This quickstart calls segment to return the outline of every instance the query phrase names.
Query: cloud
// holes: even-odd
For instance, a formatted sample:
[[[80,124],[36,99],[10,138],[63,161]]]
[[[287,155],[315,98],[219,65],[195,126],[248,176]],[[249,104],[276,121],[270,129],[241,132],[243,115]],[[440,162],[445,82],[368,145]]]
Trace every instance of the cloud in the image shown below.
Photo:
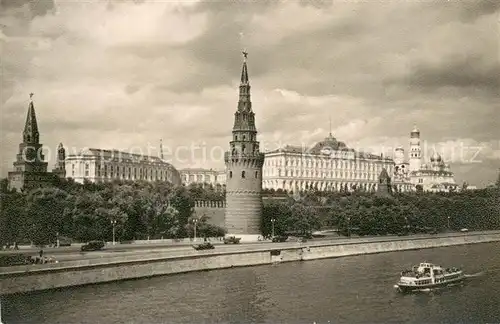
[[[15,157],[26,114],[29,93],[33,91],[42,142],[53,152],[60,141],[74,151],[83,147],[158,149],[160,137],[177,167],[190,165],[223,168],[222,152],[227,149],[238,97],[238,82],[241,66],[241,49],[249,50],[249,67],[253,106],[263,150],[286,144],[313,144],[328,135],[331,121],[333,135],[351,147],[389,154],[394,146],[408,146],[408,133],[415,123],[421,128],[423,137],[430,143],[454,143],[467,139],[478,145],[485,143],[480,155],[483,163],[475,164],[450,161],[458,176],[478,185],[487,183],[486,177],[496,172],[494,161],[498,161],[499,119],[498,87],[499,57],[497,18],[500,9],[497,1],[463,2],[406,2],[390,1],[369,3],[340,1],[216,1],[111,1],[25,1],[0,4],[0,44],[2,53],[1,140],[1,175],[5,176]]]

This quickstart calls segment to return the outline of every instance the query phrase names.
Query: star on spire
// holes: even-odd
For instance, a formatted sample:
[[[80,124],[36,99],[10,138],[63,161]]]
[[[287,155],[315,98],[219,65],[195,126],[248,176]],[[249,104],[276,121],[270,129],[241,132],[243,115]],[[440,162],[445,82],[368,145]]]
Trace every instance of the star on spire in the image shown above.
[[[33,95],[34,97],[34,93],[30,93],[29,95],[30,97],[31,102],[32,100]]]
[[[247,59],[248,53],[245,49],[243,52],[242,50],[242,53],[244,57],[244,60],[246,63]]]

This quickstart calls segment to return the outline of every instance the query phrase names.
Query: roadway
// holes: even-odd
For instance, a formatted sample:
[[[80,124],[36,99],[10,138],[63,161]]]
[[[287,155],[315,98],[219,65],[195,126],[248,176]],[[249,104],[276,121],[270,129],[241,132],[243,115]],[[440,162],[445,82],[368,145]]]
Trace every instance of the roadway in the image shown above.
[[[191,244],[187,243],[150,243],[128,244],[108,245],[101,251],[80,252],[80,246],[75,246],[44,249],[44,256],[49,257],[53,257],[60,262],[77,260],[109,258],[123,256],[143,255],[147,254],[152,257],[156,256],[175,256],[196,255],[202,253],[206,253],[207,250],[197,251],[192,248]],[[303,244],[296,241],[290,241],[279,243],[273,243],[268,241],[234,244],[228,244],[226,245],[219,241],[213,242],[215,246],[215,250],[208,250],[213,252],[227,252],[250,251],[264,249],[276,249],[300,246],[315,246],[352,243],[369,242],[384,240],[394,240],[443,237],[462,235],[471,235],[484,233],[488,232],[469,232],[467,233],[453,232],[451,233],[442,233],[434,235],[424,234],[411,235],[402,237],[396,236],[353,237],[349,238],[336,236],[309,240]],[[0,251],[0,255],[19,253],[30,254],[34,256],[38,255],[39,249],[32,248],[15,251]]]

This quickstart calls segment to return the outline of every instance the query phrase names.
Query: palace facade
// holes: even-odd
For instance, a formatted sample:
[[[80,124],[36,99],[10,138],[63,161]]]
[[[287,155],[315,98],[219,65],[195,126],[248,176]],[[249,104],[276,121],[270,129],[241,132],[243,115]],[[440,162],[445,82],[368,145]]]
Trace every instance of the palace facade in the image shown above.
[[[206,185],[204,184],[209,184],[217,188],[218,187],[225,188],[226,184],[226,171],[198,168],[187,168],[181,169],[179,171],[181,178],[181,180],[184,185],[197,184]]]
[[[174,166],[155,156],[150,156],[123,152],[116,150],[110,150],[89,148],[81,150],[78,154],[68,156],[65,161],[66,177],[73,178],[76,182],[83,183],[85,179],[91,182],[103,182],[115,180],[141,180],[153,182],[154,181],[167,181],[175,185],[181,185],[180,173],[176,170]]]
[[[263,187],[267,189],[294,191],[299,191],[313,188],[324,191],[351,191],[356,190],[377,191],[379,183],[379,176],[383,170],[392,175],[394,171],[394,160],[381,155],[359,152],[347,147],[345,143],[339,141],[330,133],[328,137],[309,148],[288,145],[282,148],[266,153],[263,171]],[[396,190],[403,191],[411,190],[411,184],[395,178],[393,185]]]

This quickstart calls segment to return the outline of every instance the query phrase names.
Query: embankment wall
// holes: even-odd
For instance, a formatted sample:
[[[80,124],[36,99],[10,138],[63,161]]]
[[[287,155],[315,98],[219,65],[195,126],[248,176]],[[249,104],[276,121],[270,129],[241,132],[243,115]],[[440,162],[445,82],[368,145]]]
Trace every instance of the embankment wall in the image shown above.
[[[168,252],[155,252],[125,256],[111,256],[107,258],[82,260],[63,262],[56,264],[21,266],[5,268],[0,268],[0,294],[8,294],[121,280],[187,272],[245,266],[262,265],[280,262],[287,262],[387,252],[430,248],[457,245],[493,242],[500,241],[500,232],[485,232],[476,234],[426,238],[396,238],[365,242],[353,241],[348,243],[324,242],[277,244],[268,244],[261,248],[255,245],[251,247],[242,245],[238,250],[226,251],[209,250],[205,251],[186,251],[181,255],[172,255]]]

